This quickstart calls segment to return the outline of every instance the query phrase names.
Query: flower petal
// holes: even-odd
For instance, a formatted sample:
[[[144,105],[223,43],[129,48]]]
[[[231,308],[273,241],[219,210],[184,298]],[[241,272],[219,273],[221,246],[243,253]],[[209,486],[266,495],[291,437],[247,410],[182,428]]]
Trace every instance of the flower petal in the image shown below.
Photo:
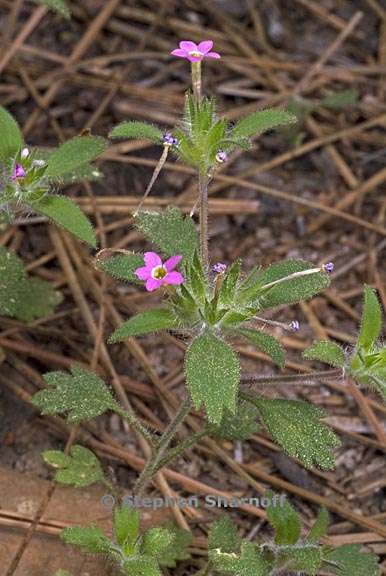
[[[164,266],[168,272],[171,272],[178,265],[182,258],[182,256],[180,255],[176,255],[169,258],[169,259],[164,262]]]
[[[162,284],[162,280],[158,280],[151,277],[147,279],[146,284],[145,286],[147,291],[154,291],[160,288]]]
[[[187,58],[188,56],[188,52],[185,50],[177,48],[178,49],[173,50],[170,54],[176,56],[184,58]]]
[[[209,52],[205,54],[205,57],[215,59],[220,59],[221,57],[221,55],[219,53],[215,52]]]
[[[213,46],[213,41],[209,40],[205,41],[203,41],[198,44],[198,50],[202,53],[206,55],[212,48]]]
[[[144,255],[144,259],[146,267],[153,268],[162,265],[162,261],[160,256],[157,253],[153,252],[145,252]]]
[[[179,44],[180,49],[188,51],[188,52],[193,51],[197,51],[198,49],[198,48],[197,44],[191,41],[181,41]]]
[[[171,285],[178,285],[183,283],[184,282],[184,278],[182,274],[181,273],[176,271],[172,271],[167,274],[163,279],[163,283]]]
[[[189,54],[185,57],[191,62],[197,62],[202,61],[203,57],[204,56],[193,56]]]
[[[135,270],[135,274],[139,280],[147,280],[151,275],[151,269],[147,267],[141,267]]]

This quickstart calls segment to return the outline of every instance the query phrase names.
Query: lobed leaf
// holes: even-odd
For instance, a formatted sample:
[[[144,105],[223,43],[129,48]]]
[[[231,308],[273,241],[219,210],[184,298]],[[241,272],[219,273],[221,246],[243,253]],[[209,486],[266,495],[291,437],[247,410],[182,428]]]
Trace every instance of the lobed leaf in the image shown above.
[[[32,208],[37,212],[46,216],[81,240],[89,244],[95,248],[97,244],[96,236],[91,223],[78,206],[73,201],[66,197],[62,196],[57,196],[47,195],[41,200],[32,204]]]
[[[91,451],[79,445],[75,445],[71,448],[69,456],[60,451],[52,450],[45,451],[42,455],[45,462],[53,467],[58,469],[55,474],[55,479],[58,483],[80,487],[89,486],[104,479],[104,475],[99,460]]]
[[[71,369],[71,374],[64,372],[49,372],[44,375],[44,379],[48,385],[47,389],[38,392],[32,397],[32,402],[41,409],[43,414],[53,414],[68,413],[68,422],[74,423],[91,419],[104,413],[109,410],[115,410],[118,406],[109,389],[105,384],[103,380],[94,373],[79,366],[73,366]]]
[[[267,509],[267,518],[275,530],[275,542],[280,545],[293,545],[300,539],[301,529],[300,517],[290,503],[286,499],[282,505],[277,505],[277,500],[273,497],[273,493],[269,492],[267,495],[271,502]]]
[[[0,141],[0,161],[6,162],[15,156],[19,151],[23,144],[23,138],[18,124],[12,115],[4,108],[0,106],[0,132],[1,136]]]
[[[234,574],[236,576],[267,576],[271,574],[272,564],[265,556],[263,552],[258,547],[252,543],[244,540],[241,546],[241,552],[239,556],[233,553],[224,553],[216,549],[212,551],[209,556],[214,565],[215,569],[221,572]]]
[[[123,280],[135,283],[139,282],[138,278],[134,275],[135,270],[143,265],[144,260],[142,254],[131,253],[127,252],[126,254],[119,254],[109,258],[97,258],[96,263],[97,268],[107,273],[117,279]]]
[[[85,551],[95,553],[102,553],[104,554],[110,552],[111,548],[111,542],[106,537],[101,529],[95,525],[85,526],[86,527],[78,526],[63,529],[59,537],[67,544],[71,544],[79,547]]]
[[[279,399],[265,399],[256,397],[253,401],[259,410],[261,418],[274,440],[291,456],[299,459],[306,467],[310,468],[315,464],[326,471],[334,467],[334,459],[331,453],[331,449],[339,445],[339,441],[330,428],[318,420],[326,415],[321,409],[302,401]]]
[[[109,137],[114,138],[124,138],[128,139],[132,138],[137,139],[147,139],[159,144],[162,143],[162,133],[160,129],[154,125],[143,122],[133,121],[125,121],[114,127],[112,131],[110,132]]]
[[[276,364],[283,369],[285,362],[285,354],[282,345],[271,335],[255,329],[249,328],[241,328],[236,331],[259,349],[266,353],[272,360]]]
[[[158,566],[156,559],[148,556],[137,556],[132,556],[124,560],[122,567],[126,573],[130,576],[163,576]]]
[[[378,576],[380,573],[378,565],[378,558],[375,554],[362,552],[360,545],[352,544],[348,544],[332,550],[327,550],[323,556],[324,563],[322,567],[328,569],[329,572],[338,576]]]
[[[204,403],[209,422],[220,424],[225,408],[234,413],[236,409],[236,399],[240,375],[240,367],[238,358],[230,346],[210,332],[206,332],[194,339],[187,351],[185,359],[185,368],[188,385],[196,410]]]
[[[242,400],[238,404],[235,415],[226,410],[219,425],[213,427],[210,433],[214,436],[232,441],[237,440],[241,441],[245,440],[258,430],[259,428],[257,423],[258,411],[256,407],[250,403]]]
[[[334,366],[339,367],[343,367],[345,363],[345,356],[342,347],[337,344],[333,342],[325,341],[320,341],[314,343],[303,352],[303,358],[310,360],[317,360],[328,364]]]
[[[177,561],[182,561],[188,559],[190,556],[188,548],[192,542],[193,537],[191,532],[180,528],[175,524],[170,521],[163,526],[172,534],[173,537],[169,545],[164,548],[161,556],[158,560],[160,566],[171,568],[176,567]]]
[[[241,539],[238,534],[236,526],[228,516],[222,516],[221,518],[213,523],[209,533],[208,542],[208,550],[218,550],[224,553],[238,553],[240,549]]]
[[[165,549],[169,547],[172,542],[174,538],[174,534],[165,528],[161,527],[155,527],[150,529],[144,534],[142,542],[141,551],[145,556],[149,556],[154,558],[158,560],[162,559],[162,555]]]
[[[105,139],[101,137],[87,136],[77,136],[60,145],[48,158],[45,176],[51,179],[57,179],[67,174],[96,159],[100,154],[104,152],[107,147],[107,143]]]
[[[134,316],[117,329],[109,338],[108,343],[114,343],[122,341],[130,337],[141,336],[160,331],[175,328],[178,326],[178,320],[174,314],[169,309],[163,308],[158,309],[150,309]]]
[[[255,112],[245,117],[238,121],[231,132],[231,138],[250,137],[267,131],[276,127],[296,123],[298,118],[284,110],[276,109],[267,109],[265,110]]]

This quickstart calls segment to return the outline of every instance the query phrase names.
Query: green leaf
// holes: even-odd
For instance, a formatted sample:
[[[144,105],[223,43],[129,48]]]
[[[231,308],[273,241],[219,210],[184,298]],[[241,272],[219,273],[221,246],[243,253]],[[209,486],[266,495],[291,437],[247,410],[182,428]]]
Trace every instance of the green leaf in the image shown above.
[[[163,576],[158,566],[157,562],[154,558],[146,556],[132,556],[125,560],[122,567],[129,576]]]
[[[362,552],[360,545],[351,544],[342,546],[334,550],[328,550],[323,556],[324,563],[323,568],[328,569],[329,572],[337,575],[338,576],[378,576],[380,573],[378,563],[378,558],[375,554]]]
[[[275,530],[275,542],[280,545],[293,545],[299,540],[301,532],[301,525],[299,516],[290,503],[286,500],[282,504],[280,499],[274,498],[273,492],[268,492],[267,496],[270,500],[270,504],[267,508],[267,518]]]
[[[250,137],[265,132],[276,127],[291,124],[297,122],[297,117],[283,110],[277,109],[267,109],[265,110],[255,112],[239,120],[234,127],[231,133],[231,138]]]
[[[199,409],[204,403],[209,421],[213,423],[220,423],[225,408],[234,413],[236,409],[236,399],[240,377],[240,367],[238,358],[231,347],[211,333],[207,332],[194,339],[187,351],[185,359],[185,366],[187,381],[195,408]]]
[[[303,358],[310,360],[317,360],[328,364],[334,366],[339,367],[343,367],[345,363],[345,356],[342,347],[335,343],[327,341],[320,341],[314,343],[303,352]]]
[[[91,164],[84,164],[73,170],[61,176],[60,181],[61,185],[72,184],[82,182],[95,182],[101,180],[103,177],[103,173],[95,166]]]
[[[170,207],[161,213],[155,212],[139,212],[135,219],[136,226],[165,256],[182,255],[183,259],[182,264],[184,265],[193,259],[195,251],[198,250],[198,238],[192,218],[183,215],[179,209],[175,207]]]
[[[111,258],[97,257],[96,266],[113,277],[117,279],[138,283],[138,279],[134,273],[137,268],[143,266],[144,260],[143,255],[130,252],[125,253],[127,254],[119,254],[112,257]]]
[[[178,561],[187,560],[190,556],[188,549],[192,542],[193,537],[191,532],[180,528],[172,522],[168,522],[164,526],[172,536],[170,544],[163,549],[162,555],[158,560],[160,566],[171,568],[176,567]]]
[[[209,556],[217,571],[234,574],[236,576],[267,576],[271,574],[272,564],[257,547],[252,542],[244,541],[241,546],[241,552],[240,556],[233,554],[223,553],[217,550],[212,551]]]
[[[108,343],[114,343],[122,341],[130,337],[141,336],[160,331],[172,329],[178,327],[178,321],[174,314],[170,310],[161,308],[157,309],[150,309],[134,316],[117,329],[109,338]]]
[[[71,448],[69,456],[60,451],[52,450],[45,451],[42,455],[45,462],[57,469],[55,476],[55,480],[59,483],[79,487],[85,487],[103,480],[104,476],[101,466],[97,457],[89,450],[79,445],[75,445]]]
[[[161,527],[155,527],[150,529],[144,534],[142,542],[141,550],[144,555],[152,557],[158,560],[162,557],[163,552],[172,542],[174,538],[174,534],[165,528]]]
[[[237,329],[236,332],[243,336],[257,348],[266,353],[273,361],[276,364],[280,367],[284,367],[285,361],[285,354],[282,345],[271,335],[255,329],[245,328],[243,329]]]
[[[61,301],[62,297],[61,293],[56,291],[49,283],[39,278],[28,278],[24,269],[21,259],[15,254],[7,250],[3,247],[0,247],[0,315],[10,316],[25,322],[30,322],[36,319],[50,315]]]
[[[147,123],[134,121],[127,121],[121,123],[113,128],[109,135],[112,138],[123,138],[128,139],[132,138],[137,139],[147,139],[159,144],[162,143],[162,134],[161,130],[157,127],[153,125]]]
[[[114,516],[113,523],[115,540],[124,550],[127,555],[133,553],[135,543],[139,535],[140,521],[139,511],[124,505],[114,508]]]
[[[283,552],[279,554],[280,562],[287,566],[289,572],[293,572],[315,576],[318,574],[322,563],[322,549],[319,547],[314,545],[300,544],[299,547],[290,548],[283,550]]]
[[[350,107],[357,105],[359,96],[358,90],[354,89],[351,89],[343,91],[334,93],[327,96],[323,98],[319,103],[324,107],[335,109],[340,109]]]
[[[226,410],[222,419],[218,426],[213,426],[210,433],[214,436],[232,441],[237,440],[245,440],[250,437],[253,433],[257,432],[259,428],[257,423],[258,411],[256,407],[250,403],[243,400],[239,402],[235,415]]]
[[[370,350],[375,344],[380,334],[382,327],[382,314],[380,305],[375,290],[368,286],[365,286],[364,291],[364,302],[362,314],[361,327],[359,337],[358,336],[357,348],[363,348],[366,350]]]
[[[208,550],[218,550],[224,553],[238,553],[240,549],[241,539],[238,534],[236,526],[228,516],[222,516],[221,518],[213,523],[209,533],[208,542]]]
[[[324,411],[312,405],[302,401],[279,399],[272,399],[254,398],[254,402],[258,409],[262,420],[273,438],[290,456],[298,458],[306,467],[310,468],[315,464],[326,471],[334,467],[334,460],[331,449],[339,445],[339,441],[330,428],[318,421],[325,416]]]
[[[241,268],[241,263],[238,259],[229,267],[224,276],[221,286],[219,294],[219,302],[223,305],[227,305],[233,302],[240,274]]]
[[[0,106],[0,132],[1,136],[0,141],[0,160],[6,162],[15,156],[19,151],[23,144],[23,141],[20,129],[18,124],[11,114],[4,108]]]
[[[106,140],[100,137],[86,136],[78,136],[69,140],[61,145],[49,156],[45,173],[46,178],[56,179],[61,177],[96,159],[100,154],[104,152],[107,146]]]
[[[71,12],[69,8],[64,0],[32,0],[34,3],[46,6],[55,12],[67,19],[71,19]]]
[[[40,408],[43,414],[53,414],[68,413],[68,422],[74,423],[91,419],[102,414],[108,410],[115,410],[118,406],[110,391],[101,378],[94,373],[78,366],[71,367],[71,374],[64,372],[49,372],[44,375],[44,379],[48,385],[47,389],[40,391],[34,395],[32,400],[34,404]]]
[[[329,523],[329,514],[326,508],[321,508],[317,517],[306,538],[306,542],[311,543],[318,543],[321,538],[327,534],[328,527]]]
[[[75,526],[63,529],[59,537],[67,544],[71,544],[79,547],[84,551],[96,553],[102,553],[104,554],[110,552],[112,544],[106,537],[100,528],[94,525],[84,527],[80,526]]]
[[[310,262],[299,260],[289,260],[274,263],[264,270],[247,279],[246,285],[242,285],[239,292],[239,300],[242,302],[252,302],[259,306],[260,311],[276,307],[283,304],[291,304],[306,300],[328,287],[330,283],[330,279],[327,273],[320,271],[312,272],[316,269]]]
[[[80,239],[96,248],[97,242],[96,237],[91,223],[76,204],[68,198],[63,196],[54,196],[48,195],[38,202],[34,202],[31,206],[35,211],[44,215],[51,219],[56,223]]]

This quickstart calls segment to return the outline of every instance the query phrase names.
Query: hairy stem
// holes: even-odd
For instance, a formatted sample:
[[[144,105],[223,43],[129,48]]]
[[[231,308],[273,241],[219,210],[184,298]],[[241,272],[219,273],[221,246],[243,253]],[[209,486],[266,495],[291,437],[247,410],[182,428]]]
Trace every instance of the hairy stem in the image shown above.
[[[161,437],[155,452],[146,464],[134,487],[134,495],[138,496],[142,496],[144,491],[152,479],[157,469],[159,469],[159,464],[165,453],[168,446],[174,437],[180,425],[188,414],[191,408],[191,400],[189,399],[183,402],[179,408],[179,409]]]
[[[209,260],[208,237],[208,177],[200,172],[199,175],[199,188],[200,210],[199,214],[200,226],[200,253],[204,269],[207,271],[209,267]]]
[[[152,433],[143,425],[133,411],[129,411],[122,409],[116,409],[115,412],[128,422],[129,425],[147,441],[151,448],[153,453],[155,449],[154,441],[154,437]]]
[[[241,382],[244,384],[261,384],[280,385],[284,383],[294,385],[311,383],[309,384],[318,384],[312,381],[323,379],[331,379],[341,377],[343,374],[343,370],[339,368],[330,370],[312,372],[314,373],[304,374],[278,375],[270,376],[262,376],[246,375],[241,377]]]
[[[201,103],[202,93],[201,68],[201,61],[196,62],[191,62],[191,74],[192,78],[193,96],[195,101],[198,106]]]
[[[192,435],[183,442],[177,446],[173,449],[169,450],[166,454],[161,460],[155,470],[156,472],[163,467],[167,465],[177,457],[193,446],[195,444],[202,438],[208,435],[210,431],[209,428],[205,428],[205,429]]]

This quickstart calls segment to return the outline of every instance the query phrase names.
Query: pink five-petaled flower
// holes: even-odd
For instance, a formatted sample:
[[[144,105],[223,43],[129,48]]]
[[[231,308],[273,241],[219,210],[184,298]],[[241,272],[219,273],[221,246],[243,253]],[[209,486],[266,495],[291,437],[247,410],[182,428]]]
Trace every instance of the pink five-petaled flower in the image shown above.
[[[135,275],[141,280],[146,281],[146,291],[155,291],[163,285],[178,285],[184,283],[184,278],[182,274],[174,270],[181,260],[183,256],[177,255],[171,257],[163,263],[161,258],[156,252],[146,252],[144,255],[145,266],[135,270]]]
[[[211,51],[213,46],[213,41],[207,40],[208,41],[203,41],[197,44],[191,41],[182,41],[179,43],[179,47],[171,52],[172,55],[187,59],[191,62],[198,62],[205,58],[218,59],[222,57],[216,52]]]
[[[13,181],[23,178],[26,176],[26,173],[22,165],[17,163],[16,163],[13,170],[12,175],[11,177]]]

